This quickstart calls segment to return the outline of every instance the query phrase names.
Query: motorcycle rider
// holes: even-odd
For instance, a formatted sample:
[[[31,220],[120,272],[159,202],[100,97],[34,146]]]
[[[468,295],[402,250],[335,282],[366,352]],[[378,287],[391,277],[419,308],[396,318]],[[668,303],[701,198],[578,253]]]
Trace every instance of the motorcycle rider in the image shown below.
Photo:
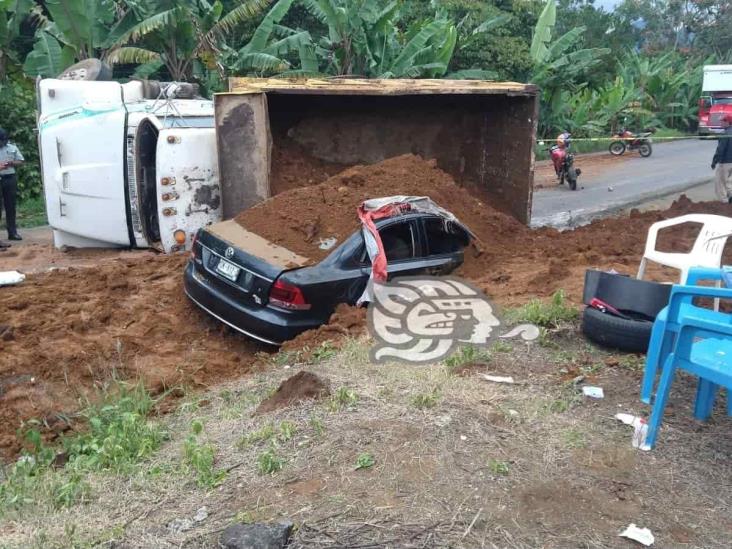
[[[557,137],[556,142],[550,149],[552,153],[558,149],[561,150],[569,149],[571,142],[571,135],[569,131],[564,131]],[[559,178],[564,156],[551,154],[556,174]]]
[[[725,114],[721,120],[721,124],[724,129],[724,134],[719,136],[718,145],[713,158],[711,166],[715,173],[715,190],[717,198],[721,201],[732,204],[732,114]]]

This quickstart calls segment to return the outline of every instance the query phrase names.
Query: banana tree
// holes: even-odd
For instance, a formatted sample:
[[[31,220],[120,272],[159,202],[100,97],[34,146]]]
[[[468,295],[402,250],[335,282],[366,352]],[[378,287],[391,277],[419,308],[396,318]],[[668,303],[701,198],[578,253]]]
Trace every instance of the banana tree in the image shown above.
[[[20,36],[20,26],[23,21],[36,7],[32,0],[0,0],[0,81],[4,81],[8,67],[12,67],[20,65],[20,60],[13,46],[13,42]]]
[[[24,65],[24,70],[28,75],[50,77],[55,76],[75,61],[95,57],[104,58],[109,51],[104,44],[107,35],[115,20],[116,14],[115,3],[111,0],[45,0],[43,4],[48,14],[47,18],[39,11],[36,16],[40,22],[36,30],[34,48],[27,56]]]
[[[137,76],[147,76],[164,66],[173,80],[190,81],[196,75],[200,77],[207,71],[216,71],[223,77],[224,69],[220,59],[228,50],[224,42],[225,35],[238,25],[259,15],[268,5],[268,0],[242,0],[226,13],[220,0],[210,3],[205,0],[156,0],[141,2],[129,0],[124,0],[120,4],[125,13],[111,31],[104,44],[113,50],[108,58],[111,63],[138,63]]]

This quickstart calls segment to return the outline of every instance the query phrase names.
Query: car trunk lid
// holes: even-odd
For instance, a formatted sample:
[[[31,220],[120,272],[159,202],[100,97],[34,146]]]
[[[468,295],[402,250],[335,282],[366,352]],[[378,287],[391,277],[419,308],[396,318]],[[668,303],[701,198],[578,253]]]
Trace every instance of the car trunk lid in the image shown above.
[[[273,284],[282,272],[310,264],[310,260],[245,229],[233,220],[209,225],[200,235],[202,265],[209,275],[216,279],[218,285],[237,298],[247,300],[261,306],[266,304]]]

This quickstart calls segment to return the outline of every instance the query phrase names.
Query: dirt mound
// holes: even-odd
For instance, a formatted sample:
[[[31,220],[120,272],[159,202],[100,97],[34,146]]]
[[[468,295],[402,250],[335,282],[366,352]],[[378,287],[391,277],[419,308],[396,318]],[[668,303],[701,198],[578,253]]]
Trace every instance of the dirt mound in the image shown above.
[[[513,218],[486,205],[468,190],[456,184],[450,175],[438,168],[435,161],[423,159],[414,155],[405,155],[385,160],[377,164],[349,168],[320,184],[292,189],[241,213],[236,219],[244,227],[303,256],[318,260],[328,255],[329,251],[319,249],[320,240],[334,237],[340,243],[359,227],[356,209],[365,199],[394,195],[407,195],[428,196],[438,204],[454,213],[473,230],[494,240],[502,238],[508,240],[518,233],[530,231]]]
[[[319,399],[324,397],[330,395],[330,382],[310,372],[305,371],[301,371],[282,382],[274,394],[260,403],[255,413],[260,414],[287,407],[298,403],[307,400]]]
[[[332,163],[315,158],[295,142],[286,139],[276,143],[272,150],[270,189],[273,196],[292,189],[321,183],[326,180],[332,175],[341,171],[349,166]]]
[[[331,316],[327,324],[301,334],[295,338],[283,344],[282,350],[286,352],[299,352],[302,359],[309,358],[313,352],[326,342],[333,342],[348,337],[355,337],[366,332],[366,321],[367,309],[340,303]]]
[[[39,418],[53,424],[58,417],[71,416],[79,408],[79,397],[93,396],[94,387],[104,383],[114,376],[120,379],[142,379],[155,392],[180,384],[206,386],[213,380],[239,375],[249,370],[260,347],[243,336],[227,335],[219,324],[190,304],[182,290],[182,268],[187,256],[177,255],[111,261],[94,268],[59,270],[31,276],[22,284],[0,289],[0,316],[3,320],[5,337],[0,337],[0,454],[17,450],[16,430],[24,419]]]

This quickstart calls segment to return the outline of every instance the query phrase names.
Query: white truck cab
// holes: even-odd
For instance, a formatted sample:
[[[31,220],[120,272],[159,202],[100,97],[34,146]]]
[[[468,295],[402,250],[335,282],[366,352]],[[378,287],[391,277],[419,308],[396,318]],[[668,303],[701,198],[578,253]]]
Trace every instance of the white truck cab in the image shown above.
[[[176,98],[175,84],[151,89],[150,83],[139,81],[128,82],[45,79],[38,82],[39,119],[38,124],[43,182],[48,220],[53,230],[55,247],[151,247],[170,253],[188,248],[197,229],[221,219],[221,198],[215,137],[213,101]]]

